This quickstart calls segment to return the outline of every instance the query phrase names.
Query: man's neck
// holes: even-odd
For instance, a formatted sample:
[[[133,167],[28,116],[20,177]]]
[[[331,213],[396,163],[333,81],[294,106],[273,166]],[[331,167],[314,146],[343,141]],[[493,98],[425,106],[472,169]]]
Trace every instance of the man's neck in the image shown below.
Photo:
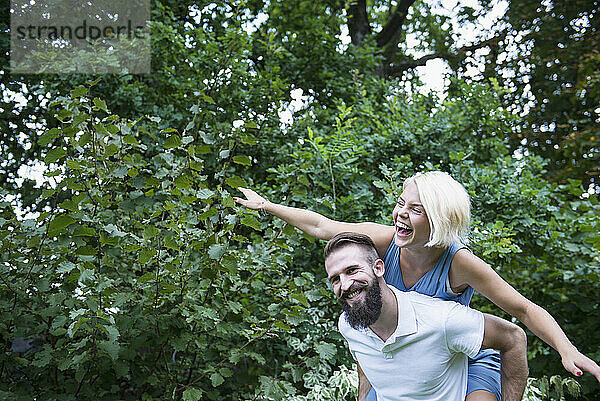
[[[381,283],[382,306],[380,315],[377,321],[369,327],[384,343],[396,330],[398,323],[398,304],[395,293],[385,283]]]

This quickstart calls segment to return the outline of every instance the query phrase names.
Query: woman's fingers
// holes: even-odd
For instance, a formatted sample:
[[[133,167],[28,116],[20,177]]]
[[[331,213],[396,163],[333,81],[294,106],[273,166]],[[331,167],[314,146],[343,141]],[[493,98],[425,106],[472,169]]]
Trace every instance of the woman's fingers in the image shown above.
[[[237,188],[245,195],[246,199],[235,197],[233,197],[234,201],[246,207],[255,210],[265,206],[266,200],[251,189],[239,187]]]
[[[594,376],[596,380],[600,382],[600,368],[597,363],[588,357],[578,352],[574,357],[569,359],[563,360],[563,367],[574,375],[578,377],[582,375],[584,371],[588,372]]]

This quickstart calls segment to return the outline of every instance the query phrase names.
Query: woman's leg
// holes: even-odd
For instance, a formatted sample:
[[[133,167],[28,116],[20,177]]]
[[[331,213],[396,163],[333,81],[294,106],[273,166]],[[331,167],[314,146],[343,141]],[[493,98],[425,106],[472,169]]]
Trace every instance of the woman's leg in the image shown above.
[[[465,399],[465,401],[498,401],[496,395],[488,391],[484,390],[475,390],[467,395]]]
[[[469,359],[468,370],[467,391],[465,401],[501,401],[500,358],[498,351],[488,350],[484,350],[478,354],[475,359]]]
[[[365,401],[377,401],[377,395],[375,390],[371,387],[371,389],[367,395],[367,396],[365,399]]]

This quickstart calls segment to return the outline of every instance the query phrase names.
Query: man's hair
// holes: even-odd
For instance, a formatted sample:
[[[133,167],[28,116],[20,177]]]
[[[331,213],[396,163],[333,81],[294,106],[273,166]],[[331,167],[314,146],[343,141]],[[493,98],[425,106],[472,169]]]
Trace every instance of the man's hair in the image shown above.
[[[372,266],[379,258],[375,245],[369,236],[363,234],[351,232],[342,232],[331,238],[326,245],[324,251],[324,258],[326,259],[335,251],[349,245],[355,245],[359,247],[364,255],[367,262]]]
[[[457,241],[466,245],[469,241],[470,213],[470,201],[469,196],[463,185],[452,178],[449,174],[439,171],[430,171],[413,175],[404,181],[403,188],[412,183],[416,184],[422,204],[428,217],[431,231],[429,241],[425,246],[447,247],[453,242]]]

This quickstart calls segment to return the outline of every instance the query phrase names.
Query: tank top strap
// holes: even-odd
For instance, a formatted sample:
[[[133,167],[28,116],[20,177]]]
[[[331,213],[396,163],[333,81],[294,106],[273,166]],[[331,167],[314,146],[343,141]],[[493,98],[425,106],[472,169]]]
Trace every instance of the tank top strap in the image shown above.
[[[455,255],[460,249],[467,248],[466,246],[459,242],[454,241],[450,245],[440,259],[438,263],[441,263],[440,269],[442,273],[444,280],[448,277],[450,267],[453,259]]]
[[[452,242],[436,265],[436,267],[440,273],[437,279],[437,292],[436,296],[443,299],[456,301],[464,305],[468,305],[474,292],[473,288],[469,286],[461,293],[458,294],[453,292],[450,286],[449,275],[449,271],[454,257],[457,252],[463,248],[468,249],[465,245],[459,242]]]

